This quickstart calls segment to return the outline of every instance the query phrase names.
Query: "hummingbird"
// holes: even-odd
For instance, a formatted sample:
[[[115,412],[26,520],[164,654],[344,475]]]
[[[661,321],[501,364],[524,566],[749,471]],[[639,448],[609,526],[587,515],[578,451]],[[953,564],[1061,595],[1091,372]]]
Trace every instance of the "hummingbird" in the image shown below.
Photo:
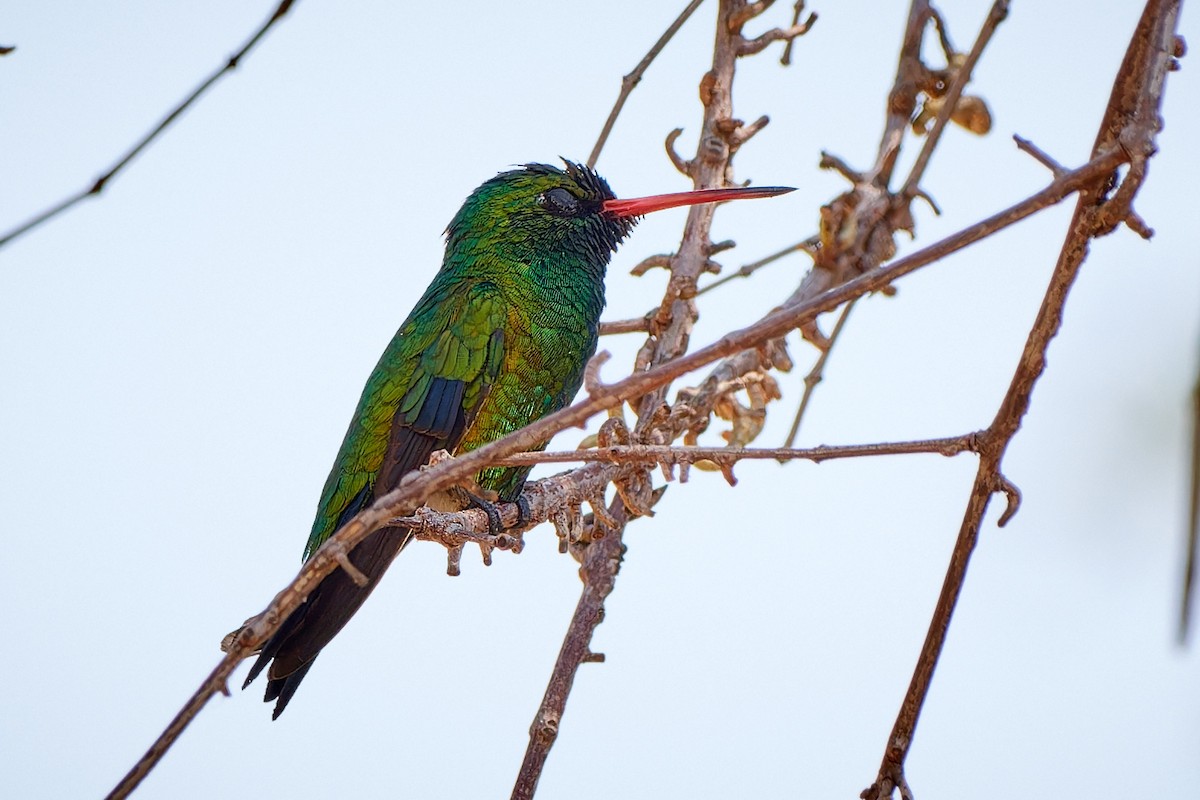
[[[468,452],[566,406],[580,389],[586,365],[597,347],[600,314],[605,303],[604,277],[611,255],[645,213],[680,206],[777,195],[792,190],[784,187],[716,188],[617,200],[606,181],[590,168],[564,159],[564,168],[534,162],[499,174],[473,191],[447,227],[443,265],[385,350],[368,380],[321,495],[303,557],[305,561],[351,517],[397,486],[406,474],[423,466],[434,451]],[[383,528],[370,534],[348,556],[369,582],[361,587],[341,568],[327,575],[264,645],[245,682],[244,689],[269,665],[264,702],[275,701],[273,719],[279,718],[319,654],[360,607],[411,535],[402,528]],[[531,467],[489,467],[474,476],[474,485],[495,500],[517,502]],[[473,496],[497,526],[499,518],[489,500]]]

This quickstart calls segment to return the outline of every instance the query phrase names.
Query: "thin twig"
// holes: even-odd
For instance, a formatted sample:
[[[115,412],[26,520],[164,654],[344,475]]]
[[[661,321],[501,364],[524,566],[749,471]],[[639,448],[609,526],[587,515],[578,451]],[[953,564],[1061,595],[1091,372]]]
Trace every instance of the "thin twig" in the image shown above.
[[[747,263],[734,272],[717,279],[696,291],[695,295],[700,296],[725,284],[734,279],[749,277],[760,269],[796,252],[806,252],[811,253],[818,243],[817,237],[812,237],[791,245],[753,262]],[[600,323],[600,335],[614,335],[637,332],[650,332],[657,309],[652,309],[641,317]],[[665,263],[669,264],[669,257]]]
[[[595,167],[599,156],[627,99],[653,61],[666,45],[704,0],[692,0],[664,32],[633,70],[622,78],[620,93],[587,160],[587,166]]]
[[[936,29],[939,39],[943,54],[949,63],[956,52],[950,40],[947,26],[943,18],[936,8],[931,7],[931,17]]]
[[[88,188],[43,211],[0,237],[1,247],[66,211],[85,199],[94,195],[99,195],[111,180],[173,123],[219,79],[236,68],[241,60],[254,48],[276,22],[286,15],[293,5],[294,0],[282,0],[272,14],[237,52],[230,56],[226,63],[207,78],[185,99],[172,110],[153,128]]]
[[[1013,377],[992,424],[980,437],[980,463],[939,598],[909,686],[888,740],[876,781],[860,795],[866,800],[891,799],[895,790],[905,791],[904,765],[945,639],[991,495],[1000,490],[1009,498],[1009,510],[999,519],[1002,525],[1012,516],[1020,495],[1001,472],[1001,460],[1029,408],[1032,391],[1045,369],[1048,346],[1060,328],[1067,295],[1079,272],[1091,239],[1109,232],[1131,213],[1131,204],[1144,172],[1144,162],[1154,151],[1165,78],[1172,55],[1180,0],[1149,0],[1116,79],[1094,148],[1094,157],[1117,146],[1130,154],[1131,164],[1123,184],[1106,201],[1104,187],[1086,189],[1080,193],[1066,239]]]
[[[701,460],[736,462],[740,460],[806,460],[818,463],[826,460],[872,456],[932,453],[950,456],[974,450],[974,433],[934,439],[852,445],[822,446],[810,448],[753,448],[677,446],[633,444],[583,450],[517,453],[494,461],[490,466],[525,466],[544,463],[592,462],[669,464],[692,463]],[[486,515],[474,511],[485,523]]]
[[[921,47],[926,26],[932,12],[928,0],[912,0],[905,27],[895,78],[888,97],[885,125],[878,149],[877,160],[871,172],[870,182],[881,188],[886,188],[890,183],[905,133],[915,112],[917,99],[924,76],[927,71],[921,60]]]
[[[760,269],[773,263],[795,252],[811,252],[817,245],[818,241],[815,236],[793,244],[762,258],[744,265],[734,272],[725,275],[697,290],[696,297],[705,294],[735,279],[749,277]]]
[[[925,169],[946,125],[958,102],[962,92],[971,77],[974,67],[998,26],[1008,15],[1008,0],[995,0],[982,26],[971,51],[961,65],[955,70],[954,78],[942,100],[942,105],[932,127],[927,133],[921,150],[903,186],[897,194],[908,197],[915,196]]]
[[[795,0],[793,11],[793,16],[791,24],[793,28],[798,26],[802,14],[805,8],[805,0]],[[780,59],[781,66],[790,66],[791,62],[791,55],[795,38],[789,38],[786,42],[785,47]],[[816,13],[812,13],[805,25],[810,28],[815,22],[817,17]]]
[[[1062,165],[1039,148],[1031,141],[1015,134],[1014,133],[1013,138],[1019,149],[1027,153],[1044,166],[1048,168],[1055,177],[1060,175],[1066,170]]]
[[[848,318],[857,301],[850,301],[843,309],[810,371],[803,381],[804,389],[801,400],[784,443],[784,448],[791,448],[794,444],[801,423],[815,388],[823,378],[824,367],[833,348],[838,340]]]
[[[623,547],[620,536],[606,535],[588,546],[583,552],[581,571],[583,591],[572,617],[544,696],[530,728],[531,742],[525,753],[512,794],[512,798],[532,798],[550,750],[558,734],[562,714],[579,665],[603,660],[590,650],[590,642],[596,626],[603,620],[605,599],[613,590],[622,555]],[[618,497],[608,511],[618,530],[622,530],[627,520],[626,507]],[[560,664],[574,665],[569,669],[556,667]]]
[[[639,318],[611,321],[601,321],[598,332],[601,336],[622,334],[639,332],[644,333],[649,331],[651,323],[648,314]]]

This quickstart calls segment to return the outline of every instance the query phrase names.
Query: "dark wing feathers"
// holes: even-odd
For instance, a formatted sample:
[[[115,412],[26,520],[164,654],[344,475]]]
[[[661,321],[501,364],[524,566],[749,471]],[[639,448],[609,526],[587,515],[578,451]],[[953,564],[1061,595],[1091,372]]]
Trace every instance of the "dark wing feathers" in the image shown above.
[[[361,488],[338,514],[335,531],[382,494],[394,488],[405,474],[425,464],[433,450],[454,448],[479,409],[503,363],[503,304],[494,284],[479,284],[458,296],[468,302],[465,308],[445,309],[448,326],[428,340],[425,349],[406,356],[422,365],[409,375],[407,388],[398,392],[383,459],[371,481]],[[265,699],[276,701],[273,718],[281,714],[322,648],[335,636],[366,599],[394,557],[410,539],[408,530],[386,527],[371,534],[350,553],[350,560],[370,580],[366,587],[357,586],[344,570],[337,569],[325,578],[264,647],[246,681],[246,686],[270,663]],[[334,475],[342,466],[341,455]],[[367,391],[377,380],[374,374]],[[402,362],[407,354],[398,352]]]

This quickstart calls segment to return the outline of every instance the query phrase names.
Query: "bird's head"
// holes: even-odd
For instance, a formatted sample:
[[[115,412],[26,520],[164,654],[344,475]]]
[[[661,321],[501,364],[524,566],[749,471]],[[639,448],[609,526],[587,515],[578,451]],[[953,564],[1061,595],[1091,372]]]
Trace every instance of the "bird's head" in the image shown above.
[[[617,199],[606,181],[590,168],[564,159],[564,168],[535,163],[500,174],[481,185],[468,198],[447,228],[447,251],[468,250],[478,255],[482,248],[502,258],[509,257],[526,264],[546,258],[580,260],[602,270],[615,250],[642,216],[653,211],[685,205],[780,194],[791,189],[772,187],[708,189],[629,199]]]

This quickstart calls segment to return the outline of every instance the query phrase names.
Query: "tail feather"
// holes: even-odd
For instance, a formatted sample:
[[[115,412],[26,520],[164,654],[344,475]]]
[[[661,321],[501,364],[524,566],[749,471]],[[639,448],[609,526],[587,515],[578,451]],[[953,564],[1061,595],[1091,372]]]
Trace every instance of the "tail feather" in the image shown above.
[[[315,657],[300,668],[283,679],[269,680],[267,686],[264,698],[265,702],[277,701],[272,713],[272,720],[277,719],[282,714],[304,677],[315,661]]]
[[[368,579],[367,586],[360,587],[340,568],[329,574],[283,624],[278,632],[266,643],[242,687],[248,687],[269,664],[268,679],[264,702],[276,701],[272,719],[278,719],[323,647],[330,642],[354,614],[373,590],[391,562],[410,539],[410,531],[399,528],[385,528],[371,534],[349,554],[350,560]]]

